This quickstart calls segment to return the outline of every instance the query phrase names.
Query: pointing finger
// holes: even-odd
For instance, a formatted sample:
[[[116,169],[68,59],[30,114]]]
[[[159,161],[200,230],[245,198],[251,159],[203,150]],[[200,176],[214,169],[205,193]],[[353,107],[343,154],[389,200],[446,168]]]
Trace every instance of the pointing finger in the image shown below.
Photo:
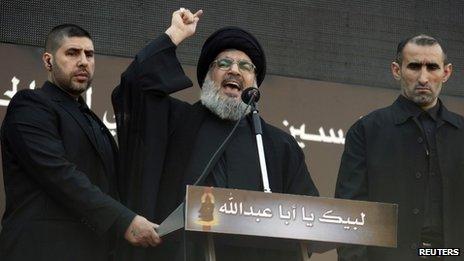
[[[203,13],[203,9],[202,11],[201,9],[197,11],[194,15],[194,17],[201,17]]]

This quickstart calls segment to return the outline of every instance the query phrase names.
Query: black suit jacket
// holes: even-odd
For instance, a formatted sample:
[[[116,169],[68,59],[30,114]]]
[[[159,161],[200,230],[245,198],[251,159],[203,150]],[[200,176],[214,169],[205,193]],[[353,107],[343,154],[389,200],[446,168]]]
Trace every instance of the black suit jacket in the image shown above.
[[[87,118],[79,109],[79,103],[66,93],[50,82],[46,82],[41,89],[20,91],[12,98],[2,125],[1,136],[6,203],[6,209],[2,222],[3,229],[0,235],[0,260],[104,260],[108,254],[110,238],[117,235],[112,233],[119,229],[124,231],[134,214],[108,195],[116,196],[115,173],[110,173],[110,164],[115,162],[107,162],[96,145],[96,141]],[[116,153],[116,147],[110,133],[95,116],[112,142],[112,148]]]

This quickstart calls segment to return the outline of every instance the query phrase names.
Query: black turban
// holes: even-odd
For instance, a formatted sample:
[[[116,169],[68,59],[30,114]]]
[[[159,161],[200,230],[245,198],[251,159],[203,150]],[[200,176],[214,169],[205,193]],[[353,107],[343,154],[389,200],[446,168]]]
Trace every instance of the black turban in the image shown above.
[[[266,62],[263,48],[261,46],[255,37],[248,32],[238,27],[228,26],[230,27],[223,27],[212,34],[205,42],[202,48],[197,67],[197,78],[200,88],[202,86],[210,65],[220,52],[229,49],[234,49],[242,51],[248,55],[253,63],[256,67],[256,75],[257,85],[260,86],[265,76],[266,68]]]

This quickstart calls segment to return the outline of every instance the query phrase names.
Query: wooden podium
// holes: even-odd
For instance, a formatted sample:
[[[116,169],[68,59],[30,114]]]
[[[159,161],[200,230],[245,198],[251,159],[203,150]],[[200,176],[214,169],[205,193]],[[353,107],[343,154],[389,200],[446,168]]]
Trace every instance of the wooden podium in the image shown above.
[[[303,260],[309,259],[308,252],[322,253],[344,244],[350,244],[389,247],[396,247],[397,241],[397,220],[398,206],[394,204],[295,195],[210,187],[192,186],[187,186],[186,199],[166,220],[161,223],[158,232],[164,239],[179,232],[184,233],[201,234],[205,239],[205,256],[207,260],[215,260],[215,242],[219,241],[236,244],[294,249],[297,244]]]

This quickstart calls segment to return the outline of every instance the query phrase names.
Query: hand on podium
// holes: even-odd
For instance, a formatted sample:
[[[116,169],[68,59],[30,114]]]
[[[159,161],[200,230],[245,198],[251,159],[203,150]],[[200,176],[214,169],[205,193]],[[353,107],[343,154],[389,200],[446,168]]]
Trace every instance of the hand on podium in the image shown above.
[[[161,243],[161,240],[155,229],[158,228],[158,225],[149,221],[145,218],[141,216],[137,215],[132,221],[126,231],[124,236],[127,241],[131,244],[135,246],[140,246],[145,247],[152,246],[156,246]]]

